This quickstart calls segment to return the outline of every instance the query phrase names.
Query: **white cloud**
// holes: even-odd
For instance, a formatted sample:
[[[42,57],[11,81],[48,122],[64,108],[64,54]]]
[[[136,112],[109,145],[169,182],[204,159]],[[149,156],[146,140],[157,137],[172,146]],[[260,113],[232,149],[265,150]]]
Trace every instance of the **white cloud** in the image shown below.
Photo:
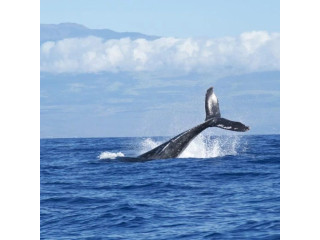
[[[233,73],[241,73],[257,71],[279,70],[280,60],[280,37],[279,33],[270,33],[261,31],[259,32],[246,32],[235,38],[230,37],[215,39],[195,39],[161,38],[151,41],[143,39],[132,40],[128,38],[105,41],[96,37],[77,38],[67,39],[55,42],[47,42],[41,45],[41,71],[46,72],[62,73],[66,72],[87,73],[128,71],[126,72],[145,72],[162,71],[178,73],[199,72],[208,72],[229,71]]]

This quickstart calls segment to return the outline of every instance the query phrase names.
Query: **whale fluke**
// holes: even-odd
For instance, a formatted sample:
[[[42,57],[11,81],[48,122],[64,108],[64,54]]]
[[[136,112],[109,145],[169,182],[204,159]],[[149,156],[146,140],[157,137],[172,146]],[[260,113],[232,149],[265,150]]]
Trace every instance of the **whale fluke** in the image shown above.
[[[216,127],[228,130],[242,132],[248,131],[249,127],[239,122],[232,121],[221,117],[218,98],[216,96],[213,91],[213,87],[211,87],[206,91],[205,103],[205,107],[206,115],[205,122],[194,127],[176,136],[168,141],[153,149],[137,157],[142,160],[161,159],[174,158],[178,157],[185,149],[194,138],[204,130],[209,127]]]

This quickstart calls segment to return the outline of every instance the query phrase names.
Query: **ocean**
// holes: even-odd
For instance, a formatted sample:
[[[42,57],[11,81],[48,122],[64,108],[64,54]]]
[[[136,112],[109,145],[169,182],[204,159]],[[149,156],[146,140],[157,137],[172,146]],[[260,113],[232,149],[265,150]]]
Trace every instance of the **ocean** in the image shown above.
[[[143,162],[128,161],[127,157],[134,157],[155,147],[170,138],[165,137],[137,138],[80,138],[58,139],[41,139],[40,180],[41,187],[40,200],[40,227],[41,239],[156,239],[280,239],[280,135],[247,135],[211,136],[199,135],[177,159],[162,159]]]

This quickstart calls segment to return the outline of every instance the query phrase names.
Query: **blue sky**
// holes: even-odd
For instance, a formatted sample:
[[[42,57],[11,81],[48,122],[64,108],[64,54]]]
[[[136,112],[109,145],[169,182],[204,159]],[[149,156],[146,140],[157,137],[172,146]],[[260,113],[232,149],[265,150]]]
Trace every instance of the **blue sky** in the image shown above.
[[[207,88],[213,85],[220,101],[220,109],[223,117],[243,122],[251,127],[250,134],[271,134],[280,132],[280,26],[279,1],[45,1],[41,0],[41,24],[73,23],[81,24],[89,28],[109,29],[119,32],[127,31],[159,36],[155,38],[136,38],[131,34],[110,39],[107,32],[101,35],[75,24],[45,25],[41,33],[42,37],[46,34],[47,42],[41,42],[40,50],[41,58],[41,137],[97,137],[126,136],[165,136],[174,135],[204,121],[204,95]],[[214,129],[214,134],[231,134],[227,131]]]
[[[280,0],[265,0],[261,1],[253,0],[179,0],[175,1],[165,0],[112,0],[96,0],[92,1],[76,0],[41,0],[40,8],[41,6],[40,23],[53,23],[70,22],[82,24],[90,28],[106,28],[118,31],[134,31],[152,35],[179,37],[210,37],[233,36],[241,34],[242,32],[263,30],[270,32],[280,32]]]

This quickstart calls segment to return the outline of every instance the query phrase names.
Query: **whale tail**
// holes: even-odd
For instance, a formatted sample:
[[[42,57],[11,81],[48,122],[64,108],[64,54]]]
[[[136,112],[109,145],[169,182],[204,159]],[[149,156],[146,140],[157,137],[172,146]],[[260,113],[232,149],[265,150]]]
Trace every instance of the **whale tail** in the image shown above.
[[[219,107],[219,103],[218,99],[213,91],[213,87],[211,87],[206,91],[205,103],[206,119],[204,120],[210,122],[210,127],[218,127],[227,130],[243,132],[248,131],[250,128],[239,122],[232,121],[224,118],[221,118],[221,115]]]

